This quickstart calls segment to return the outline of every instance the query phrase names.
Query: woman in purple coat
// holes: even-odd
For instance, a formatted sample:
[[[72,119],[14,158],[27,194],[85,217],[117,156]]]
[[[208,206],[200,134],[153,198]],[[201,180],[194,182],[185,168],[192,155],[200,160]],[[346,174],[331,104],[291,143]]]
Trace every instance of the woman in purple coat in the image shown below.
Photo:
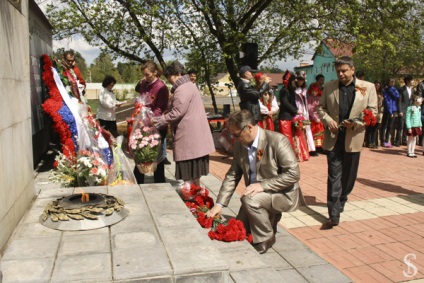
[[[170,124],[171,129],[174,139],[174,149],[173,154],[176,165],[176,171],[175,176],[177,180],[192,181],[195,185],[200,185],[200,176],[209,174],[209,154],[215,151],[214,143],[204,108],[203,102],[196,86],[190,81],[190,77],[186,73],[183,65],[177,61],[173,61],[165,70],[165,75],[172,86],[171,90],[172,96],[169,112],[159,117],[154,117],[154,122],[160,124]]]
[[[160,79],[161,71],[156,63],[152,61],[147,61],[140,68],[144,76],[143,80],[139,81],[135,88],[140,95],[149,95],[151,98],[151,104],[145,106],[150,108],[155,116],[158,116],[164,113],[167,109],[168,104],[169,92],[164,82]],[[157,169],[154,173],[154,183],[166,183],[164,166],[165,164],[165,160],[163,160],[157,165]],[[144,184],[144,174],[140,173],[136,166],[133,172],[138,184]],[[161,143],[164,144],[167,133],[167,126],[159,127],[159,132],[161,136]],[[166,147],[162,150],[166,153]],[[137,101],[135,107],[138,108]]]

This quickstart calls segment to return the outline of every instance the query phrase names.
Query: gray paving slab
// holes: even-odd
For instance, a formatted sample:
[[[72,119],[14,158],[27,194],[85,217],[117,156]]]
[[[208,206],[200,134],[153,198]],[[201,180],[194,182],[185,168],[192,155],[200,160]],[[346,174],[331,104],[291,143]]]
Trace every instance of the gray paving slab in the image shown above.
[[[326,264],[324,265],[318,265],[300,268],[297,269],[300,274],[304,277],[311,283],[333,283],[335,282],[339,283],[352,282],[352,280],[350,279],[332,265],[330,264]]]
[[[164,276],[159,276],[157,277],[152,277],[141,279],[127,279],[117,281],[120,283],[174,283],[174,281],[173,277],[168,276],[162,277]],[[114,282],[116,282],[115,280]]]
[[[131,210],[129,214],[125,219],[124,219],[120,222],[110,226],[111,234],[113,235],[124,232],[141,231],[154,231],[156,230],[155,225],[151,217],[147,217],[144,215],[135,215],[131,214]]]
[[[267,266],[272,267],[277,271],[288,269],[293,269],[293,266],[284,258],[279,254],[272,249],[271,249],[267,251],[267,253],[260,255],[260,258],[263,263]]]
[[[221,251],[230,250],[236,250],[245,249],[249,247],[251,245],[246,241],[227,242],[226,242],[214,240],[211,240],[211,245],[212,245]]]
[[[214,273],[192,274],[188,276],[176,276],[175,281],[177,283],[200,283],[198,282],[207,283],[215,283],[217,282],[228,283],[230,279],[228,273],[227,273],[218,272]]]
[[[112,247],[114,251],[119,250],[127,250],[135,248],[149,248],[161,246],[161,241],[156,232],[154,231],[144,231],[140,232],[127,232],[129,233],[122,232],[112,236]]]
[[[221,271],[222,272],[228,272],[228,264],[224,259],[219,251],[215,248],[209,245],[199,245],[199,243],[193,243],[193,245],[187,246],[183,246],[167,247],[168,252],[170,260],[174,270],[174,275],[179,275],[197,273],[204,273]]]
[[[134,247],[132,250],[117,250],[113,252],[113,277],[115,280],[132,279],[155,277],[171,277],[173,271],[169,259],[165,250],[163,247],[141,248]]]
[[[54,263],[54,258],[44,258],[42,259],[28,259],[10,260],[6,260],[2,261],[3,283],[20,282],[30,283],[49,282],[51,273],[53,269]]]
[[[210,174],[206,176],[203,176],[201,179],[201,183],[209,189],[211,193],[212,193],[215,195],[218,193],[220,188],[223,182],[211,174]]]
[[[148,205],[151,213],[155,216],[160,216],[164,214],[166,214],[170,212],[175,212],[186,215],[192,215],[190,211],[187,208],[183,201],[177,196],[175,196],[176,199],[172,201],[149,201]],[[176,194],[175,191],[174,194]]]
[[[112,281],[111,253],[84,253],[86,254],[72,255],[67,255],[59,256],[56,260],[51,282],[79,282],[83,281],[92,282],[103,282]]]
[[[98,235],[109,235],[109,227],[103,227],[103,228],[87,230],[73,231],[63,231],[63,236],[80,235],[91,235],[91,237],[95,237]]]
[[[202,230],[196,227],[189,228],[183,227],[177,227],[173,228],[165,229],[161,230],[161,237],[165,245],[170,247],[191,245],[190,244],[198,242],[208,242],[209,240],[206,228],[203,232]]]
[[[328,262],[315,253],[306,247],[305,249],[289,250],[284,251],[281,255],[287,262],[295,268],[308,267],[308,266],[321,265],[328,264]]]
[[[276,235],[276,242],[273,246],[273,250],[274,249],[281,254],[284,254],[285,251],[294,250],[304,250],[309,248],[299,240],[293,236],[291,235],[285,235],[278,233]]]
[[[126,205],[129,204],[137,204],[139,205],[145,203],[144,197],[140,190],[140,187],[137,185],[129,185],[128,187],[124,186],[108,187],[108,194],[112,195],[126,201],[124,201]]]
[[[98,234],[94,236],[91,234],[75,234],[73,235],[63,235],[60,247],[58,252],[58,256],[75,255],[79,254],[94,253],[110,253],[111,251],[109,236],[109,234]]]
[[[264,268],[268,267],[261,259],[261,255],[251,246],[246,246],[241,249],[234,249],[220,250],[223,257],[228,264],[229,265],[231,274],[236,271],[245,270],[255,269],[260,268]]]
[[[281,270],[277,271],[279,275],[281,281],[278,282],[285,283],[308,283],[309,281],[304,278],[296,269],[284,269],[286,270]],[[332,283],[338,283],[336,281]]]
[[[38,208],[30,208],[25,214],[22,218],[20,222],[20,225],[22,225],[22,223],[39,223],[39,218],[43,210],[44,209]],[[19,227],[18,225],[15,230]]]
[[[61,232],[57,230],[50,229],[43,225],[39,222],[34,222],[36,223],[23,223],[16,228],[14,232],[14,236],[16,239],[33,238],[54,237],[59,237],[61,234]]]
[[[125,208],[128,209],[130,215],[141,215],[145,217],[150,214],[149,208],[148,207],[144,200],[145,199],[139,199],[139,201],[133,201],[129,203],[125,202]]]
[[[56,255],[60,240],[60,236],[56,237],[31,238],[25,239],[17,239],[13,240],[7,248],[3,255],[2,260],[24,259],[35,259],[50,258],[54,258]],[[2,267],[3,271],[4,269],[3,265]]]
[[[164,229],[170,228],[181,227],[180,226],[189,228],[190,227],[198,227],[199,224],[197,222],[192,215],[191,215],[187,213],[182,214],[178,212],[174,213],[165,212],[161,215],[153,215],[153,217],[159,230]]]
[[[72,194],[74,189],[72,188],[63,188],[53,187],[51,188],[43,188],[38,195],[37,198],[42,199],[44,198],[55,199],[61,198],[69,195]]]
[[[276,271],[272,268],[268,267],[269,268],[250,269],[248,270],[234,271],[230,273],[231,278],[237,283],[281,283],[282,281],[281,275]]]

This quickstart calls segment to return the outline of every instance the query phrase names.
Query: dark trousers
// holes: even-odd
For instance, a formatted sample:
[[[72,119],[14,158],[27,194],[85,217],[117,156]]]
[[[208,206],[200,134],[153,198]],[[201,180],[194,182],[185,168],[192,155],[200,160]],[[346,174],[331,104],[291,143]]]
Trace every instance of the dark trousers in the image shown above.
[[[380,136],[381,144],[385,143],[386,142],[390,143],[390,134],[393,127],[394,122],[395,118],[389,113],[388,112],[384,112],[382,120],[381,128],[380,132]]]
[[[119,135],[118,134],[116,120],[111,121],[99,119],[100,126],[111,133],[115,138]]]
[[[372,145],[370,144],[378,145],[377,135],[378,133],[378,128],[380,124],[376,124],[375,126],[367,126],[366,129],[366,145]]]
[[[158,163],[156,171],[154,173],[154,183],[164,183],[166,182],[165,175],[165,167],[164,160],[163,160],[159,163]],[[144,184],[144,179],[145,175],[139,172],[139,171],[136,165],[133,172],[137,182],[137,184]],[[165,130],[160,130],[159,132],[161,136],[161,143],[163,144],[164,141],[166,137],[167,132],[166,128]],[[159,153],[159,155],[163,155],[162,149]],[[161,148],[163,149],[162,145]]]
[[[327,193],[327,197],[328,211],[330,219],[334,221],[339,221],[341,212],[343,212],[344,207],[349,195],[353,189],[356,180],[360,157],[360,152],[355,152],[353,153],[345,151],[344,140],[342,141],[337,141],[333,150],[327,152],[328,170]]]
[[[397,125],[396,129],[397,129],[396,133],[395,142],[399,143],[400,144],[406,144],[406,135],[402,132],[406,129],[405,120],[405,115],[401,116],[399,115],[396,119]]]

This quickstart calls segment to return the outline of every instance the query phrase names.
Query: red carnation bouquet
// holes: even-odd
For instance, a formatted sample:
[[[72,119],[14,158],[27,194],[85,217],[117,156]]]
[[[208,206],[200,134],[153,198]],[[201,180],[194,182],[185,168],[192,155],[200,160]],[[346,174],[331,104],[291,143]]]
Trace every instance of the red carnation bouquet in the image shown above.
[[[377,122],[377,120],[373,113],[371,109],[364,109],[361,113],[359,117],[357,117],[349,119],[350,121],[355,122],[362,122],[366,125],[364,126],[375,126]]]
[[[242,241],[246,239],[250,242],[252,242],[252,234],[246,235],[246,231],[243,224],[240,220],[231,219],[227,222],[223,217],[217,216],[210,218],[206,216],[207,212],[214,206],[214,200],[209,196],[209,192],[205,187],[196,185],[190,182],[186,182],[177,188],[177,191],[191,212],[196,218],[199,224],[204,228],[211,229],[207,235],[213,240],[216,240],[228,242],[237,241]]]
[[[208,236],[213,240],[217,240],[226,242],[241,241],[247,239],[251,244],[252,240],[252,235],[250,234],[246,237],[246,231],[242,222],[233,218],[229,220],[227,224],[218,224],[216,228],[209,231]]]
[[[373,115],[372,110],[368,109],[364,109],[362,113],[363,115],[362,119],[366,126],[375,126],[377,122],[377,120],[375,116]]]

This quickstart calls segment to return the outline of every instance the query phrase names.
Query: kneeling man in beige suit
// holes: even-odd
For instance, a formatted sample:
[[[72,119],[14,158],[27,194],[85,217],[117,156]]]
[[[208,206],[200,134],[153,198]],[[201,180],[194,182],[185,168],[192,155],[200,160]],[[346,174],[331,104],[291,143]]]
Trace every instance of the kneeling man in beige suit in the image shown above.
[[[265,253],[275,242],[275,235],[278,222],[281,218],[281,212],[292,211],[305,204],[298,182],[300,176],[300,172],[297,160],[289,141],[285,136],[279,133],[261,129],[256,123],[251,113],[245,109],[230,115],[227,124],[228,129],[237,140],[234,147],[233,161],[220,189],[216,204],[208,213],[209,218],[221,214],[223,207],[227,206],[240,180],[244,177],[246,188],[241,199],[241,206],[237,218],[243,222],[247,232],[252,234],[254,247],[260,253]]]

